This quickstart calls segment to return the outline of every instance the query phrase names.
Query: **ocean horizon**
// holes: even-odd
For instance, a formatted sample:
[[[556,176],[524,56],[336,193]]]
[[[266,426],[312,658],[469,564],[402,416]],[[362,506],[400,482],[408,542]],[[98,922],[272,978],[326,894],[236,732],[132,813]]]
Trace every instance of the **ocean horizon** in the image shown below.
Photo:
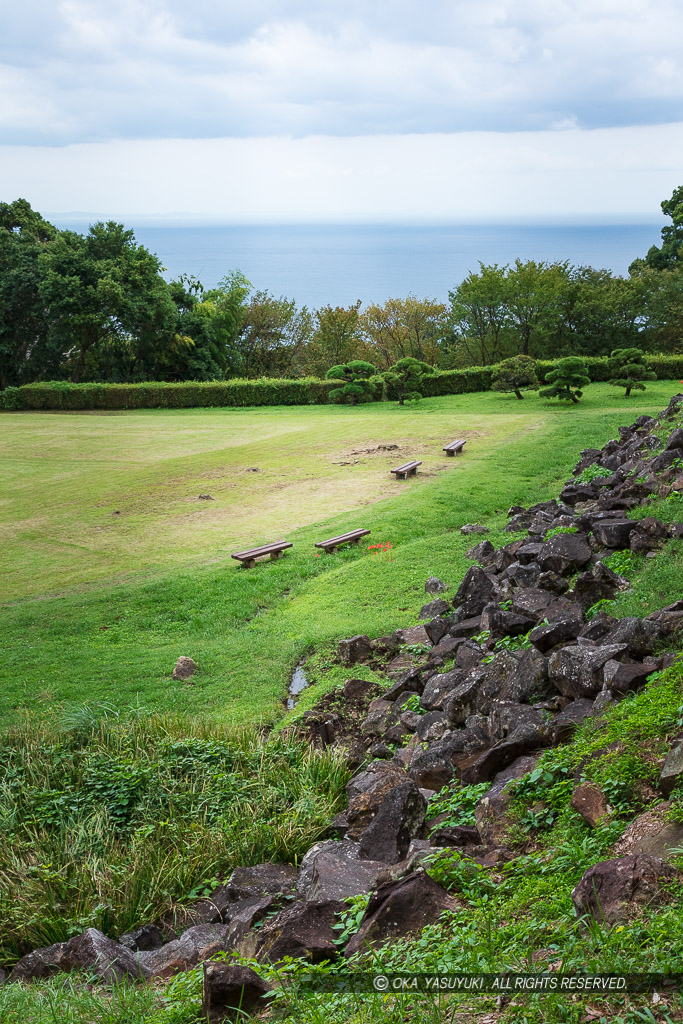
[[[588,265],[625,276],[632,261],[660,242],[661,222],[645,223],[404,225],[369,224],[243,225],[136,224],[134,218],[126,218],[126,226],[134,229],[137,240],[159,256],[168,280],[184,274],[194,275],[209,289],[232,270],[241,270],[256,289],[291,299],[312,309],[325,305],[348,305],[359,299],[365,305],[411,294],[447,301],[449,292],[472,271],[477,271],[479,262],[503,265],[522,260],[568,261],[575,266]],[[84,231],[87,224],[53,217],[57,227]]]

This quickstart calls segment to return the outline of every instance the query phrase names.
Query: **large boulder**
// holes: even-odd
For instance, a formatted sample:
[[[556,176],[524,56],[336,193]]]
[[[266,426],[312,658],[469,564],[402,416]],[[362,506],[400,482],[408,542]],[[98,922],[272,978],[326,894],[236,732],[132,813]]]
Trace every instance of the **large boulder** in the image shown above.
[[[660,773],[658,786],[661,792],[667,798],[670,796],[674,789],[683,778],[683,738],[679,738],[670,749]]]
[[[356,895],[369,892],[375,887],[377,880],[386,870],[386,865],[383,861],[361,860],[359,844],[348,840],[340,842],[329,840],[314,845],[303,858],[297,884],[297,891],[304,899],[319,902],[334,900],[343,900]]]
[[[406,856],[411,840],[420,836],[424,828],[427,802],[411,779],[389,791],[382,800],[370,824],[365,828],[360,836],[359,848],[360,858],[394,864]]]
[[[675,851],[683,845],[683,823],[669,820],[668,816],[673,806],[668,802],[663,802],[646,811],[631,822],[615,845],[614,852],[619,856],[640,853],[646,853],[666,860],[675,855]]]
[[[339,914],[346,909],[346,904],[340,901],[328,900],[319,902],[308,901],[296,902],[265,923],[258,933],[256,958],[277,964],[287,957],[302,958],[314,963],[335,959],[339,954],[335,941],[337,934],[334,928]]]
[[[570,645],[559,650],[551,655],[548,666],[549,678],[555,687],[565,696],[575,698],[595,696],[603,686],[603,667],[610,659],[619,660],[627,650],[626,643],[602,644],[598,647],[587,645]]]
[[[164,943],[164,937],[161,931],[157,925],[153,923],[148,923],[132,931],[122,934],[119,938],[119,943],[134,953],[140,951],[147,951],[160,948]]]
[[[481,630],[490,632],[492,638],[500,638],[508,636],[517,636],[529,632],[537,623],[537,616],[526,613],[521,613],[501,608],[493,602],[486,605],[481,616]]]
[[[14,967],[11,973],[11,980],[25,982],[47,978],[59,972],[68,972],[76,970],[84,970],[105,982],[114,983],[126,977],[141,980],[149,977],[149,973],[141,961],[146,954],[137,954],[107,937],[96,928],[90,928],[64,943],[58,943],[43,949],[37,949],[23,957]]]
[[[357,635],[348,639],[340,641],[338,645],[338,657],[340,662],[344,665],[349,667],[357,663],[366,661],[372,656],[373,652],[371,641],[367,635]]]
[[[517,727],[509,737],[486,750],[460,771],[460,778],[463,784],[475,784],[489,781],[520,757],[528,754],[546,745],[546,739],[543,732],[534,726],[527,724],[522,724]]]
[[[140,962],[149,977],[162,978],[169,978],[177,972],[190,969],[219,952],[230,951],[234,946],[234,933],[230,924],[205,924],[194,926],[188,929],[177,939],[167,943],[159,949],[138,954]],[[267,911],[273,899],[266,899],[261,901],[254,901],[257,906],[251,920],[252,924]]]
[[[632,520],[624,518],[603,519],[594,523],[593,534],[598,543],[604,548],[613,549],[621,549],[628,548],[630,536],[637,524]]]
[[[418,617],[420,620],[429,619],[441,615],[447,615],[450,611],[450,606],[448,602],[440,598],[436,598],[421,607]]]
[[[550,623],[540,625],[530,632],[529,637],[530,642],[543,654],[550,652],[558,645],[567,643],[577,638],[583,627],[583,622],[579,619],[574,620],[563,619]]]
[[[462,621],[480,615],[486,604],[492,600],[496,593],[496,586],[492,579],[483,569],[475,565],[468,569],[458,590],[453,600],[453,606],[459,609],[459,616]]]
[[[234,1020],[242,1020],[253,1012],[257,1012],[267,1005],[264,998],[273,988],[250,967],[238,964],[222,963],[204,963],[202,1019],[211,1024],[219,1024],[223,1021]]]
[[[510,790],[510,784],[533,770],[538,760],[538,755],[518,757],[505,769],[496,775],[488,791],[478,802],[475,808],[475,823],[481,839],[486,843],[493,843],[501,840],[507,828],[506,816],[512,797]]]
[[[453,669],[447,672],[434,674],[426,684],[420,699],[421,708],[428,711],[442,710],[449,695],[459,687],[466,679],[464,671]]]
[[[579,575],[574,585],[572,593],[573,598],[580,603],[583,608],[587,609],[601,600],[611,600],[627,582],[601,561],[588,570]]]
[[[612,925],[636,916],[645,906],[651,907],[663,902],[662,883],[676,880],[677,872],[663,860],[645,853],[640,853],[598,863],[585,871],[581,879],[571,893],[576,912],[579,917],[589,916],[601,923]]]
[[[626,645],[628,655],[632,657],[641,658],[651,654],[661,634],[661,630],[657,623],[651,620],[634,617],[626,617],[619,620],[605,636],[601,641],[601,645]]]
[[[538,563],[543,570],[548,570],[563,576],[571,574],[582,568],[590,561],[592,553],[586,535],[579,533],[573,534],[562,534],[554,537],[542,545],[537,557]]]
[[[445,911],[455,911],[460,904],[422,870],[418,870],[400,880],[384,883],[371,897],[359,929],[346,946],[345,955],[350,956],[388,941],[410,934],[418,933],[429,924],[433,924]]]
[[[521,651],[511,655],[513,663],[503,680],[499,690],[499,699],[521,703],[540,699],[549,693],[548,676],[548,661],[538,650],[532,648]]]

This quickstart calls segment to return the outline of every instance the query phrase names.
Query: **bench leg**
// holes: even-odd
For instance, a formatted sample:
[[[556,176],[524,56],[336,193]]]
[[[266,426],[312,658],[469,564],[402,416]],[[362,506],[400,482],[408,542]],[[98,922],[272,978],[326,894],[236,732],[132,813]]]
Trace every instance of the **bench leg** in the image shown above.
[[[455,455],[455,452],[452,450],[447,450],[446,454],[447,454],[448,457],[451,457]]]
[[[277,552],[272,552],[269,557],[270,557],[270,560],[277,560],[282,557],[283,557],[284,552],[282,551],[275,551]]]
[[[462,455],[463,453],[463,449],[461,448],[454,453],[458,456]]]
[[[417,471],[417,467],[416,467],[409,471],[409,475],[411,475],[415,476]]]
[[[325,550],[327,554],[335,554],[338,549],[336,548],[338,547],[329,547],[325,549]]]
[[[242,562],[243,566],[248,569],[253,569],[256,565],[256,560],[254,559],[249,559]]]

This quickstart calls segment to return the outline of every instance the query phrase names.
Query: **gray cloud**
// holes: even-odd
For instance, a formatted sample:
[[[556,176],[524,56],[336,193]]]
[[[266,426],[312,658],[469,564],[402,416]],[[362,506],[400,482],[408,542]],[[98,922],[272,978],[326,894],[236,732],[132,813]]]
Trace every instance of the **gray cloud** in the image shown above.
[[[372,5],[365,0],[253,0],[249,5],[201,0],[121,0],[117,5],[101,0],[27,0],[6,19],[0,39],[0,141],[9,144],[61,144],[115,139],[329,134],[354,136],[378,133],[538,130],[576,126],[587,128],[673,122],[683,118],[682,6],[675,0],[454,0],[384,0]]]

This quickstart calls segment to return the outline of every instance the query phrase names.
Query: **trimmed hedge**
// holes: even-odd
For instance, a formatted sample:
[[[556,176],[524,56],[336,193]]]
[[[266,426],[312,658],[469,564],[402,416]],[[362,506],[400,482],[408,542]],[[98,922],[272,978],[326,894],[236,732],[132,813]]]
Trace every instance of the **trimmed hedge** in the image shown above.
[[[117,410],[148,408],[236,407],[327,404],[330,392],[341,382],[314,378],[284,379],[261,378],[256,380],[237,379],[225,381],[168,383],[154,382],[127,384],[44,382],[9,388],[0,393],[0,408],[8,410]],[[426,397],[487,391],[491,388],[494,366],[436,372],[424,378],[421,393]],[[659,380],[683,380],[683,355],[654,355],[647,358]],[[609,381],[608,359],[604,357],[585,357],[585,361],[592,382]],[[395,390],[378,376],[370,379],[383,385],[377,389],[377,400],[396,400]],[[555,364],[556,360],[537,360],[536,369],[541,380]]]
[[[260,406],[327,404],[330,390],[339,386],[339,382],[307,378],[293,380],[260,378],[256,380],[239,379],[224,381],[171,383],[163,382],[151,382],[135,384],[121,384],[48,382],[25,385],[19,388],[9,388],[0,394],[0,405],[7,409],[38,410],[121,410],[139,408],[241,407]]]

